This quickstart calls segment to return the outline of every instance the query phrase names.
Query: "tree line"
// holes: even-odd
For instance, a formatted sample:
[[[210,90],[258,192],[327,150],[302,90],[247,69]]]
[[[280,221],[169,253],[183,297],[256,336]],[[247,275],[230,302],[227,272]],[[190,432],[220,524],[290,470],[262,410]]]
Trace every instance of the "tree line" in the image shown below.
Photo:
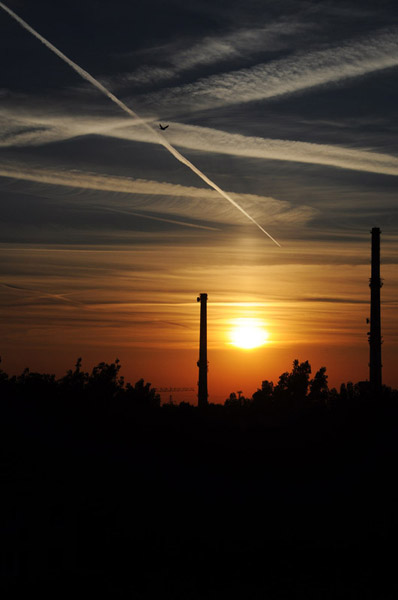
[[[73,369],[69,369],[65,375],[57,379],[54,374],[32,372],[28,367],[19,375],[10,376],[0,368],[0,391],[2,398],[31,399],[53,402],[59,400],[95,402],[97,406],[113,404],[126,404],[133,408],[150,409],[161,409],[161,397],[154,386],[140,378],[135,384],[128,383],[120,373],[121,365],[118,359],[111,363],[99,362],[89,373],[82,368],[82,358],[78,358]],[[295,411],[310,407],[334,407],[344,405],[348,406],[372,400],[368,381],[355,383],[349,382],[341,384],[339,392],[336,388],[329,388],[327,370],[323,365],[311,379],[311,366],[308,360],[301,362],[296,358],[292,365],[292,369],[281,374],[276,384],[268,380],[263,380],[261,386],[249,397],[242,396],[242,392],[232,392],[223,404],[228,411],[240,409]],[[389,400],[398,400],[398,391],[383,385],[382,398]],[[178,406],[170,402],[162,405],[164,409],[185,409],[194,407],[182,401]]]
[[[78,358],[74,368],[67,371],[66,375],[57,379],[54,374],[31,372],[28,367],[19,375],[10,376],[0,369],[0,387],[1,395],[10,398],[46,400],[65,400],[84,401],[95,400],[99,404],[112,401],[116,402],[124,400],[138,407],[160,408],[160,396],[150,384],[140,378],[134,385],[125,382],[124,378],[120,373],[121,365],[118,359],[111,363],[101,362],[92,368],[91,373],[84,371],[82,367],[82,358]]]
[[[272,381],[266,380],[262,381],[261,387],[248,399],[239,393],[232,392],[225,402],[225,406],[232,408],[239,407],[264,407],[272,405],[286,408],[297,409],[314,406],[323,406],[331,408],[340,405],[351,405],[363,402],[371,402],[373,398],[370,389],[370,383],[366,381],[341,383],[339,391],[335,388],[329,388],[327,370],[325,366],[321,367],[311,379],[311,366],[308,360],[301,362],[297,358],[293,362],[291,371],[282,373],[275,385]],[[380,397],[386,400],[393,399],[398,400],[398,392],[384,385]]]

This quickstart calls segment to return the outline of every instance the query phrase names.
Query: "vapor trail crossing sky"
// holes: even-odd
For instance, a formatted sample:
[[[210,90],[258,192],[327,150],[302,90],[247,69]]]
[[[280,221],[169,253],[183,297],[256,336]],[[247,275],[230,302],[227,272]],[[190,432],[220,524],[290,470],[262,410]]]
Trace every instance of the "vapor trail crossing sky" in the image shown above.
[[[386,385],[397,387],[398,326],[395,307],[398,294],[398,215],[396,194],[398,171],[398,14],[390,0],[309,0],[305,3],[228,0],[115,2],[68,0],[0,0],[0,54],[6,58],[0,85],[0,335],[2,342],[2,368],[14,375],[26,369],[60,375],[81,355],[88,369],[100,362],[120,358],[126,380],[160,381],[162,385],[190,387],[197,381],[197,294],[204,290],[212,301],[208,324],[211,402],[222,403],[232,390],[243,389],[247,398],[264,380],[275,381],[297,359],[310,362],[314,372],[326,365],[329,385],[338,388],[343,381],[364,381],[368,376],[368,330],[370,229],[380,227],[382,234],[384,377]],[[269,335],[267,344],[255,351],[231,346],[231,331],[242,318],[262,321]],[[269,230],[283,246],[267,243],[252,227],[253,221]],[[159,122],[170,127],[161,132]]]
[[[84,79],[90,83],[105,95],[125,112],[133,118],[139,121],[146,129],[150,131],[154,141],[160,144],[174,156],[179,161],[185,165],[203,180],[207,184],[216,191],[242,213],[279,247],[280,245],[262,226],[222,189],[210,179],[168,142],[162,135],[141,119],[139,115],[125,104],[90,74],[69,58],[3,3],[0,1],[0,7],[19,23],[23,27],[43,43],[47,47],[80,75]]]

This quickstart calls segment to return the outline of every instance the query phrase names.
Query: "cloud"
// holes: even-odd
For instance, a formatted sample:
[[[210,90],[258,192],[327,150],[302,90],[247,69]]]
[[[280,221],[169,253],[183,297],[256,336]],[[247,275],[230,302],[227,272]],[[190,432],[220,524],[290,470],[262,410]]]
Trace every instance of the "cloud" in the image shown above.
[[[300,22],[284,18],[280,18],[261,27],[235,29],[223,35],[215,35],[207,36],[193,44],[191,39],[176,42],[146,51],[147,57],[151,62],[156,61],[162,63],[157,65],[145,64],[131,73],[123,73],[116,76],[100,78],[104,85],[117,89],[132,84],[145,85],[175,78],[182,73],[205,66],[225,64],[231,60],[247,60],[250,56],[262,52],[275,52],[290,46],[293,37],[304,32],[313,27],[312,23]]]
[[[296,21],[292,19],[281,18],[260,27],[240,27],[221,35],[209,35],[196,42],[192,42],[192,38],[179,40],[157,47],[148,49],[144,52],[138,52],[141,56],[141,62],[146,59],[148,63],[129,73],[121,73],[115,76],[103,76],[99,78],[103,84],[115,90],[131,85],[147,85],[178,78],[182,73],[203,67],[210,67],[215,65],[218,70],[220,64],[224,65],[232,60],[235,62],[241,60],[246,62],[251,56],[266,52],[277,52],[291,46],[295,37],[314,27],[313,23]]]
[[[245,136],[238,134],[232,134],[215,129],[184,125],[172,124],[169,136],[171,141],[174,145],[206,152],[212,152],[257,159],[290,161],[330,166],[353,170],[363,171],[398,176],[398,158],[392,155],[329,145],[276,139]]]
[[[67,297],[71,295],[63,293],[64,294],[49,293],[38,289],[25,287],[18,285],[10,284],[6,282],[0,281],[0,287],[5,288],[17,293],[22,293],[26,298],[26,295],[31,296],[33,295],[36,299],[53,300],[69,303],[80,307],[84,305],[80,302],[75,300]]]
[[[174,225],[189,227],[211,231],[219,231],[219,228],[202,225],[195,223],[190,223],[173,219],[167,219],[163,217],[155,216],[148,215],[143,213],[139,213],[129,210],[124,210],[101,206],[101,210],[112,213],[121,215],[130,216],[134,216],[160,222],[167,223]]]
[[[146,180],[96,174],[79,171],[70,171],[36,167],[28,167],[24,164],[5,162],[0,164],[0,177],[49,185],[126,194],[128,199],[118,200],[114,197],[108,198],[109,210],[139,216],[145,218],[145,214],[130,212],[137,208],[148,212],[187,217],[191,219],[205,220],[214,223],[242,224],[246,221],[231,208],[229,204],[220,199],[218,193],[210,189]],[[269,197],[252,194],[238,194],[230,192],[231,197],[238,201],[258,219],[270,223],[283,225],[303,223],[307,222],[317,214],[317,210],[305,205],[294,207],[288,202]],[[170,222],[170,219],[156,215],[153,219]],[[196,224],[179,222],[176,224],[191,226]],[[199,228],[210,229],[214,228],[198,224]],[[103,202],[100,208],[104,208]]]
[[[72,123],[67,122],[65,127],[62,124],[62,119],[41,117],[37,117],[33,114],[27,115],[12,115],[8,110],[3,110],[3,115],[0,115],[0,147],[19,146],[40,145],[74,137],[77,133]]]
[[[102,114],[98,115],[86,114],[66,114],[62,106],[45,107],[44,112],[42,107],[38,108],[34,106],[29,98],[23,98],[24,108],[18,104],[21,100],[13,99],[14,106],[10,107],[3,106],[0,115],[0,147],[17,147],[34,146],[71,139],[79,136],[90,135],[106,135],[110,134],[115,138],[114,132],[128,127],[130,132],[137,128],[142,129],[142,124],[137,120],[136,122],[130,118]],[[139,139],[144,136],[145,141],[152,141],[149,135],[142,132],[137,135]],[[145,123],[152,123],[154,119],[140,119]]]
[[[368,299],[352,298],[341,296],[304,296],[294,298],[294,301],[301,303],[305,303],[308,302],[313,303],[350,304],[361,304],[368,305],[369,303]]]
[[[73,61],[10,9],[0,2],[0,6],[16,20],[22,27],[28,31],[69,66],[85,80],[108,98],[135,121],[139,121],[149,134],[152,140],[161,145],[180,162],[186,166],[194,173],[244,215],[278,246],[279,244],[255,219],[253,216],[246,212],[246,210],[213,181],[175,148],[170,143],[167,139],[160,135],[159,131],[154,129],[144,121],[141,120],[138,114],[112,93],[101,83],[79,65]]]
[[[269,99],[309,89],[318,86],[338,82],[348,78],[357,77],[398,65],[398,38],[396,30],[389,32],[385,32],[353,42],[351,41],[336,47],[331,47],[306,53],[298,53],[289,57],[243,69],[210,76],[189,84],[167,89],[145,96],[143,100],[160,110],[175,111],[176,108],[195,111],[209,108]]]
[[[170,126],[167,132],[167,139],[175,146],[208,153],[217,153],[266,160],[280,160],[323,165],[345,169],[398,176],[398,158],[388,154],[324,144],[248,136],[229,133],[221,130],[169,122]],[[51,116],[36,114],[18,114],[14,117],[12,111],[5,111],[3,118],[5,133],[0,136],[0,146],[7,147],[37,145],[74,138],[74,137],[95,134],[113,138],[148,143],[153,143],[149,133],[137,124],[123,118],[82,116],[83,115],[67,116],[59,115]],[[129,191],[119,189],[122,182],[118,181],[118,191]],[[35,177],[39,176],[37,170]]]

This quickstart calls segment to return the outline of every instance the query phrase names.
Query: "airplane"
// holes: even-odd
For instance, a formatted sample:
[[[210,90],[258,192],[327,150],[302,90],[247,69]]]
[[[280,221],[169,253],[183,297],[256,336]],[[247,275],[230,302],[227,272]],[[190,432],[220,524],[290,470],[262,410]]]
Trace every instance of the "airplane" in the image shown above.
[[[159,126],[161,130],[164,130],[168,128],[169,126],[170,125],[162,126],[159,122]]]

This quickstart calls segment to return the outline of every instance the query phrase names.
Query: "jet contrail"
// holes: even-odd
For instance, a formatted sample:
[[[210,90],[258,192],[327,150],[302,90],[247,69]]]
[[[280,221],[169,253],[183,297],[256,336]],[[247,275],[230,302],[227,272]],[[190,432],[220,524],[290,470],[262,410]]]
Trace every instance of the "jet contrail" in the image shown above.
[[[77,306],[84,307],[84,304],[78,301],[72,300],[67,297],[70,293],[61,294],[57,294],[45,292],[37,289],[24,287],[6,283],[0,281],[0,286],[18,292],[23,292],[21,293],[27,292],[38,295],[38,298],[51,298],[71,303]]]
[[[234,206],[242,213],[279,247],[280,245],[263,227],[234,200],[216,184],[203,173],[164,138],[141,118],[136,112],[131,109],[91,75],[64,54],[50,42],[40,34],[14,12],[5,5],[4,3],[0,2],[0,7],[5,11],[21,25],[25,29],[38,39],[47,47],[74,70],[84,79],[90,83],[113,102],[129,115],[140,122],[145,128],[151,132],[153,139],[164,147],[179,161],[188,167],[206,183]]]
[[[173,224],[194,228],[213,231],[220,231],[220,229],[218,228],[196,224],[177,220],[154,216],[128,210],[113,208],[101,205],[97,205],[93,208],[98,208],[108,212],[130,216],[136,216],[141,218]]]

